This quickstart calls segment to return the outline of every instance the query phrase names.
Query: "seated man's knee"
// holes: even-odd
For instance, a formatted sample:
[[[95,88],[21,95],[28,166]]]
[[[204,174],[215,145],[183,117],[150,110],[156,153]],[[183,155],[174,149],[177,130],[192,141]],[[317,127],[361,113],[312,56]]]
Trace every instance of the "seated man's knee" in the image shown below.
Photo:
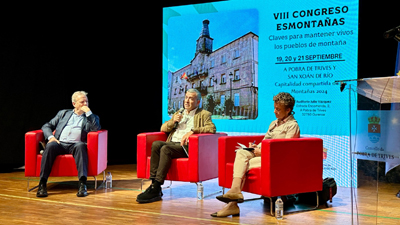
[[[80,151],[87,151],[87,144],[83,142],[79,142],[75,144],[74,149],[75,147],[75,152]]]
[[[55,148],[56,150],[59,146],[60,145],[56,142],[51,142],[47,143],[47,144],[43,152],[43,155],[46,155],[51,152],[51,153],[55,152]]]
[[[160,141],[154,141],[152,144],[151,150],[153,151],[151,152],[156,151],[160,151],[160,150],[165,143],[166,142]]]
[[[54,142],[50,142],[46,144],[45,150],[54,148],[58,147],[59,144],[57,142],[53,141]]]
[[[162,146],[160,150],[160,154],[169,155],[171,152],[170,147],[167,145],[163,145],[165,146]]]

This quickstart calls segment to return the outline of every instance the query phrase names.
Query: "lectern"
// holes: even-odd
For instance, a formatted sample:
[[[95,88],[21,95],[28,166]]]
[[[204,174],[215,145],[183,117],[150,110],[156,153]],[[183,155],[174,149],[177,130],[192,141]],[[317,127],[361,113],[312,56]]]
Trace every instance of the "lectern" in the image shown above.
[[[350,144],[349,159],[350,157],[351,183],[350,194],[352,223],[356,224],[373,223],[378,223],[380,218],[389,216],[382,206],[386,203],[378,193],[391,184],[386,181],[381,162],[386,162],[386,172],[400,164],[400,111],[394,110],[382,110],[382,104],[393,104],[400,103],[400,76],[371,78],[348,80],[340,80],[336,82],[341,84],[341,91],[348,90],[349,95],[350,135]],[[357,102],[357,94],[362,95],[361,100]],[[358,215],[371,215],[372,217],[363,217]],[[397,191],[392,195],[395,198]]]

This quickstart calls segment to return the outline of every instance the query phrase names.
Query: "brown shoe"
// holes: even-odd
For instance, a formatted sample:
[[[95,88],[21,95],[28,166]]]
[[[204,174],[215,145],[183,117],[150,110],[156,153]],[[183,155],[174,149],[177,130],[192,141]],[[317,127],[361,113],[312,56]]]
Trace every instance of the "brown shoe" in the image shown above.
[[[221,195],[216,197],[218,200],[223,202],[228,203],[232,201],[236,201],[236,202],[240,203],[244,202],[244,198],[242,193],[227,193],[223,195]]]
[[[228,205],[219,211],[212,214],[210,215],[213,217],[221,217],[234,216],[239,216],[240,214],[240,210],[236,203],[235,205],[228,204]]]

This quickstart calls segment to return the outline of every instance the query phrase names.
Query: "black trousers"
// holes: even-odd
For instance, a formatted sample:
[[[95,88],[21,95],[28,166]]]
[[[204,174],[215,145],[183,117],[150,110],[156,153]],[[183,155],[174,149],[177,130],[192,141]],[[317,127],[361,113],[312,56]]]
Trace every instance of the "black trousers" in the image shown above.
[[[47,144],[42,156],[40,178],[44,178],[47,180],[51,172],[53,164],[55,160],[58,155],[68,154],[72,154],[75,160],[78,172],[78,178],[87,177],[88,154],[87,153],[87,144],[83,142],[73,143],[65,143],[61,142],[59,145],[57,142],[51,142]]]
[[[187,158],[186,154],[180,143],[170,142],[156,141],[152,143],[152,148],[150,166],[150,179],[155,180],[163,184],[170,167],[172,159],[177,158]],[[185,149],[189,152],[188,145],[184,145]]]

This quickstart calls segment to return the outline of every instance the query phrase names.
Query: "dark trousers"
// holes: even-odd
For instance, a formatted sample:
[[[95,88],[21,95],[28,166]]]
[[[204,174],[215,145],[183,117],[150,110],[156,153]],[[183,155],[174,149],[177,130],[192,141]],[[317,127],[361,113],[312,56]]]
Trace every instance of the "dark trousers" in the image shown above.
[[[163,184],[168,172],[171,165],[172,159],[177,158],[187,158],[186,154],[180,143],[170,142],[156,141],[152,143],[152,148],[150,166],[150,179],[155,180]],[[188,145],[184,145],[185,149],[189,152]]]
[[[61,142],[59,145],[57,142],[51,142],[47,144],[42,156],[40,178],[43,178],[47,180],[51,172],[53,164],[55,160],[58,155],[68,154],[72,154],[75,160],[78,172],[78,178],[87,177],[88,154],[87,153],[87,144],[83,142],[73,143],[65,143]]]

